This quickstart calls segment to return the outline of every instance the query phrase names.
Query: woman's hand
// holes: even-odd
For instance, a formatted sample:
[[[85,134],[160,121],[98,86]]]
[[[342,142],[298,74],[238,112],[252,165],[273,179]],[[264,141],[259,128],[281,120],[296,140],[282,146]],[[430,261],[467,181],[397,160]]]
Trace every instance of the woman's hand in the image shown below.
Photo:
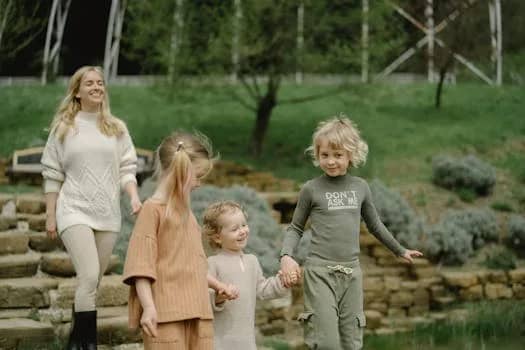
[[[132,209],[131,214],[134,215],[138,214],[140,211],[142,207],[142,204],[139,197],[137,196],[132,196],[130,199],[130,205]]]
[[[289,288],[296,283],[300,278],[301,274],[301,270],[297,262],[291,257],[287,255],[283,255],[281,259],[281,271],[282,275],[281,280],[283,284],[286,288]]]
[[[145,308],[144,307],[140,322],[142,329],[148,336],[152,337],[156,337],[157,335],[157,312],[155,306],[149,306]]]
[[[47,236],[51,239],[56,239],[57,237],[57,230],[56,217],[57,216],[48,214],[46,217],[46,228]]]
[[[407,249],[403,255],[400,257],[402,258],[408,262],[411,263],[413,263],[413,258],[416,257],[420,257],[424,254],[416,250],[409,250]]]

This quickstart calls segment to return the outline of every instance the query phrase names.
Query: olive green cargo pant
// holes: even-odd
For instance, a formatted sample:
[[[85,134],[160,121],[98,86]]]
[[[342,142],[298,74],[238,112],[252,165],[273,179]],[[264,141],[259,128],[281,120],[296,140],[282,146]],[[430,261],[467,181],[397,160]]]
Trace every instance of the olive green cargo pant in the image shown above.
[[[307,258],[304,267],[304,288],[305,312],[298,317],[304,324],[305,343],[310,349],[323,350],[358,350],[363,348],[363,328],[367,325],[363,311],[363,301],[362,272],[358,260],[342,263],[313,258]]]

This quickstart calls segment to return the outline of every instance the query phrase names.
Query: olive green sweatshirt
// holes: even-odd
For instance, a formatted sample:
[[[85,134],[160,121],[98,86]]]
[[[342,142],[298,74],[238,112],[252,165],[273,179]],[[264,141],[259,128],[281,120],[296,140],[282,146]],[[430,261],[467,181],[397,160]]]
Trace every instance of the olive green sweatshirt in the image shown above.
[[[307,219],[310,218],[312,234],[311,245],[308,256],[333,261],[350,261],[358,258],[360,250],[359,242],[360,222],[362,217],[369,231],[390,250],[397,256],[403,255],[405,250],[382,223],[374,206],[370,189],[367,183],[364,179],[347,174],[342,176],[331,177],[326,174],[306,182],[299,193],[299,198],[291,223],[286,232],[280,256],[293,254],[294,250],[297,246],[303,233]]]

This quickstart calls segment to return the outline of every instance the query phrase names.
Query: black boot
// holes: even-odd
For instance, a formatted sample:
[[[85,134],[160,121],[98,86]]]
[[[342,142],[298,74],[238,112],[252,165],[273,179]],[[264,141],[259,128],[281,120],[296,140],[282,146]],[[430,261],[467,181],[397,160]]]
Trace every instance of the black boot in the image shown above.
[[[97,319],[97,311],[86,311],[84,312],[74,312],[70,336],[66,350],[96,350],[97,346],[97,325],[96,327]]]

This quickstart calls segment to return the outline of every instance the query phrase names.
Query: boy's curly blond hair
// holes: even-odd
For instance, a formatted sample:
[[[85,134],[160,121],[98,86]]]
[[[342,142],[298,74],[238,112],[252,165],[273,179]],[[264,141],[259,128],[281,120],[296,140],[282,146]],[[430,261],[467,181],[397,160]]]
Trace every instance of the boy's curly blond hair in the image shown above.
[[[205,210],[203,216],[203,221],[202,230],[203,234],[207,237],[210,247],[214,249],[219,249],[222,247],[215,240],[217,236],[221,231],[222,227],[219,221],[220,217],[225,214],[234,212],[235,210],[239,210],[247,217],[246,213],[241,206],[241,205],[236,202],[229,200],[225,200],[212,203]]]
[[[356,168],[365,163],[368,153],[368,146],[365,141],[361,138],[358,128],[345,114],[339,113],[338,115],[327,120],[319,123],[312,137],[312,145],[307,148],[305,152],[312,156],[314,165],[319,167],[319,151],[321,140],[326,140],[332,148],[342,148],[346,150],[350,153],[350,162],[349,166]]]

